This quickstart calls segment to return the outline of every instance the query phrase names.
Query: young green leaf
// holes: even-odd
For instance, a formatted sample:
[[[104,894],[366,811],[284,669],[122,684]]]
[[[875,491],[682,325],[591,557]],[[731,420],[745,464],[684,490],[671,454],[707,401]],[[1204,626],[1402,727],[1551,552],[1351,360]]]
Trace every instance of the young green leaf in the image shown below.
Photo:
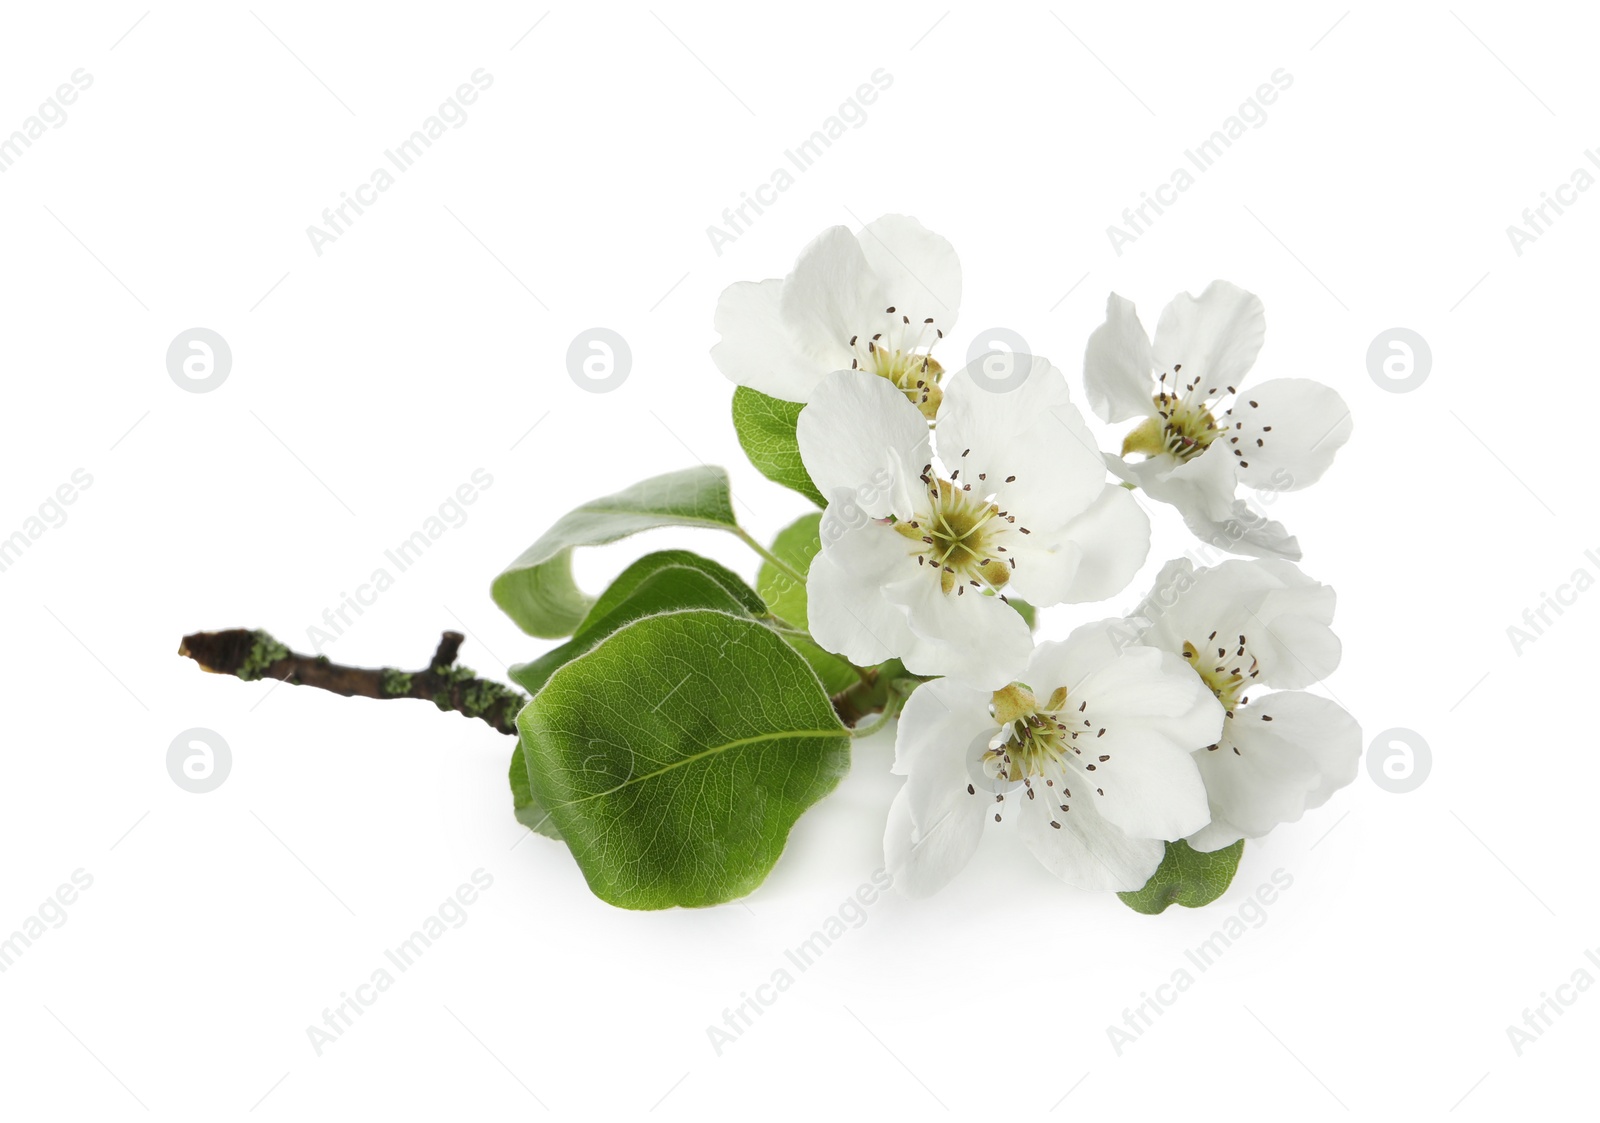
[[[614,632],[596,647],[556,670],[518,719],[533,796],[550,814],[596,895],[616,906],[637,909],[711,905],[752,891],[769,873],[800,813],[834,788],[848,767],[850,738],[806,662],[768,627],[717,611],[692,610],[645,617]]]
[[[1167,843],[1162,863],[1142,889],[1118,894],[1122,901],[1135,911],[1146,914],[1158,914],[1174,903],[1191,908],[1201,907],[1214,901],[1226,891],[1236,871],[1244,846],[1242,839],[1232,845],[1214,852],[1195,851],[1183,840]]]
[[[771,397],[744,386],[738,386],[733,396],[732,415],[739,442],[753,465],[766,477],[805,496],[819,507],[826,507],[826,500],[813,483],[801,459],[796,436],[797,420],[803,404]]]
[[[561,835],[548,814],[534,798],[529,781],[524,751],[519,737],[510,762],[509,777],[513,798],[514,812],[518,821],[532,830],[554,840],[561,840]]]
[[[770,562],[763,562],[758,574],[757,587],[773,613],[801,631],[809,631],[806,586]],[[819,530],[822,513],[816,512],[802,517],[778,533],[770,549],[771,553],[804,576],[821,547]],[[787,638],[812,667],[830,694],[835,694],[857,681],[857,674],[849,662],[829,652],[807,638],[792,636]]]
[[[727,475],[722,468],[704,466],[650,478],[614,495],[591,501],[565,514],[494,580],[491,591],[494,601],[526,633],[544,638],[562,638],[573,634],[595,602],[576,586],[571,569],[571,552],[574,547],[600,545],[652,528],[677,525],[737,531]]]
[[[644,557],[624,571],[600,597],[570,640],[530,662],[511,666],[509,677],[531,695],[537,693],[556,669],[589,650],[619,628],[644,616],[692,608],[706,608],[748,617],[766,617],[766,607],[759,596],[730,571],[719,565],[686,551],[665,551]]]

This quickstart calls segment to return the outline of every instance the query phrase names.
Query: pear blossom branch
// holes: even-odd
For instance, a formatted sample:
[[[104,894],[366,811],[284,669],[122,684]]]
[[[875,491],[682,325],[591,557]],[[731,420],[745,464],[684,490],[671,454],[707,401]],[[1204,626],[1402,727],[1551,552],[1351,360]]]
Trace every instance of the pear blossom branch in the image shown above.
[[[530,699],[520,692],[493,681],[478,678],[472,670],[455,664],[464,636],[454,631],[444,631],[432,660],[424,670],[406,671],[391,667],[361,668],[334,663],[324,656],[295,653],[263,630],[233,629],[214,632],[200,632],[183,637],[178,654],[193,659],[205,672],[231,675],[244,681],[275,680],[313,687],[343,696],[379,699],[411,698],[432,701],[439,709],[477,718],[505,735],[517,737],[516,715]],[[900,688],[906,672],[896,663],[858,671],[862,680],[829,698],[841,722],[849,727],[876,713],[884,717],[855,733],[860,737],[876,730],[896,712],[905,692]]]
[[[324,655],[309,656],[293,652],[264,630],[232,629],[184,636],[178,653],[194,660],[204,671],[231,675],[245,681],[271,679],[317,688],[348,697],[381,699],[408,698],[432,701],[440,710],[453,711],[481,720],[505,735],[517,736],[516,715],[529,699],[517,690],[479,677],[469,668],[455,664],[464,635],[446,630],[428,667],[411,672],[393,668],[359,668],[333,663]]]

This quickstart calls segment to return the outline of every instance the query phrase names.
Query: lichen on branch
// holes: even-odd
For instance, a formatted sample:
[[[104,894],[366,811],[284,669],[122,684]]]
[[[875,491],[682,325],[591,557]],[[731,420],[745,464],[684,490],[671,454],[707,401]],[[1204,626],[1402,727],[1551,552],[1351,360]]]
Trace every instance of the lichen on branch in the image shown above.
[[[458,632],[444,631],[430,665],[421,670],[407,671],[391,667],[359,668],[334,663],[325,656],[297,654],[263,630],[233,629],[223,631],[197,633],[183,637],[178,654],[191,658],[207,672],[231,675],[245,681],[270,679],[318,688],[344,696],[380,699],[411,698],[431,701],[441,710],[457,712],[481,720],[507,736],[517,736],[516,716],[529,699],[519,691],[476,675],[474,671],[455,662],[464,637]]]

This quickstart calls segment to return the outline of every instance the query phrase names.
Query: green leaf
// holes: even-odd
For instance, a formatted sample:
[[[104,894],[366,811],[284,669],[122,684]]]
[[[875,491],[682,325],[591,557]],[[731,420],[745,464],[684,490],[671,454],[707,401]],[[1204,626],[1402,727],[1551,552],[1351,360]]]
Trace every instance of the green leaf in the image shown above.
[[[806,663],[775,632],[758,623],[715,611],[692,610],[644,617],[613,633],[592,650],[559,668],[518,718],[533,797],[548,810],[596,895],[619,907],[639,909],[710,905],[745,895],[765,880],[800,813],[834,788],[848,767],[850,738]]]
[[[1134,911],[1146,914],[1159,914],[1174,902],[1193,909],[1209,904],[1224,893],[1234,877],[1244,846],[1242,839],[1232,845],[1214,852],[1195,851],[1183,840],[1167,843],[1162,863],[1142,889],[1117,894]]]
[[[796,436],[797,419],[804,405],[771,397],[744,386],[738,386],[733,396],[732,415],[739,442],[753,465],[766,477],[805,496],[819,507],[826,507],[826,501],[811,479],[801,459]]]
[[[524,751],[520,737],[511,757],[509,776],[513,799],[515,815],[518,821],[532,830],[551,839],[560,840],[562,836],[548,814],[538,803],[533,796],[528,776]]]
[[[785,636],[786,641],[804,658],[830,696],[837,694],[860,681],[860,677],[849,663],[809,639],[796,636]]]
[[[570,641],[530,662],[511,666],[508,676],[531,695],[537,693],[556,669],[597,645],[611,633],[636,619],[669,611],[693,608],[708,608],[750,617],[766,617],[767,609],[760,597],[732,572],[714,562],[686,551],[663,551],[644,557],[625,570],[598,599]]]
[[[809,631],[806,586],[769,562],[764,561],[758,573],[757,587],[773,613],[801,631]],[[819,530],[822,514],[818,512],[803,516],[778,533],[770,549],[774,555],[804,576],[821,547]],[[827,651],[810,639],[796,636],[785,636],[810,664],[830,694],[836,694],[858,681],[858,674],[848,661]]]
[[[700,571],[724,588],[750,615],[766,615],[767,606],[762,597],[734,572],[716,562],[687,550],[663,550],[642,557],[621,573],[596,600],[588,613],[573,634],[577,636],[590,630],[597,622],[633,596],[638,587],[662,570],[674,567],[689,567]]]
[[[757,576],[757,590],[773,613],[801,630],[808,630],[807,587],[768,561],[763,561]],[[823,513],[817,512],[803,516],[779,532],[770,547],[771,553],[805,577],[808,572],[811,561],[820,551],[820,524]]]
[[[695,526],[737,531],[727,475],[722,468],[704,466],[650,478],[614,495],[592,501],[568,512],[494,580],[491,591],[494,601],[526,633],[544,638],[562,638],[573,634],[595,602],[576,586],[571,570],[571,552],[574,547],[601,545],[644,530],[667,526]]]

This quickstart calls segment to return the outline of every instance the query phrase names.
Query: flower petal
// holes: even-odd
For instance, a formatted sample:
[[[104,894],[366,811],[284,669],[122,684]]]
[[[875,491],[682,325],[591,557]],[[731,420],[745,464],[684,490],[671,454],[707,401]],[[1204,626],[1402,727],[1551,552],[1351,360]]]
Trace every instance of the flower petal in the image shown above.
[[[1232,435],[1243,452],[1238,479],[1250,488],[1277,491],[1300,490],[1320,478],[1349,437],[1353,427],[1350,411],[1340,395],[1332,388],[1309,379],[1288,378],[1270,380],[1255,386],[1232,407],[1231,419],[1237,427]]]
[[[1321,807],[1338,790],[1350,784],[1357,776],[1362,749],[1362,733],[1358,722],[1339,705],[1320,696],[1298,691],[1282,691],[1263,700],[1271,703],[1276,725],[1280,721],[1290,728],[1309,731],[1298,737],[1300,745],[1311,757],[1321,776],[1320,784],[1306,795],[1306,809]]]
[[[1229,387],[1238,387],[1254,363],[1264,340],[1265,327],[1264,308],[1259,298],[1233,284],[1220,280],[1211,282],[1198,298],[1181,292],[1164,309],[1157,326],[1152,347],[1153,365],[1158,372],[1169,372],[1169,386],[1175,381],[1179,393],[1192,384],[1198,393],[1210,398],[1225,393]]]
[[[913,786],[913,819],[926,826],[940,813],[935,790],[950,786],[963,792],[968,778],[968,762],[963,754],[981,741],[980,752],[997,730],[989,709],[991,693],[947,678],[921,683],[905,701],[897,728],[892,773],[905,776],[923,775]],[[936,784],[930,778],[936,775],[942,777]]]
[[[1133,302],[1113,293],[1108,296],[1106,321],[1091,333],[1086,349],[1084,364],[1085,389],[1091,408],[1103,421],[1116,422],[1154,414],[1154,398],[1157,388],[1152,372],[1153,365],[1150,340],[1138,318]]]
[[[1036,695],[1047,696],[1061,685],[1068,689],[1066,707],[1072,724],[1084,723],[1076,744],[1080,763],[1094,762],[1093,792],[1080,791],[1072,809],[1089,800],[1106,819],[1134,836],[1175,840],[1198,830],[1209,818],[1205,790],[1191,752],[1216,740],[1223,726],[1223,709],[1213,694],[1178,654],[1130,643],[1126,622],[1112,619],[1082,625],[1063,642],[1038,645],[1026,673]]]
[[[1279,823],[1300,818],[1307,795],[1318,783],[1318,772],[1306,752],[1278,735],[1273,726],[1262,726],[1257,715],[1255,721],[1241,720],[1255,706],[1246,706],[1230,722],[1216,750],[1202,750],[1195,755],[1210,800],[1211,828],[1201,835],[1199,849],[1215,850],[1240,839],[1263,836]]]
[[[895,656],[913,641],[904,607],[890,599],[887,589],[903,576],[908,557],[903,539],[886,525],[864,520],[854,525],[841,521],[830,523],[838,504],[832,504],[823,519],[825,530],[822,551],[813,558],[807,578],[807,611],[811,636],[822,647],[861,666],[871,666]]]
[[[1171,650],[1180,650],[1170,646],[1171,640],[1182,632],[1182,616],[1193,610],[1184,596],[1194,585],[1196,578],[1196,568],[1189,558],[1174,558],[1165,563],[1152,583],[1150,590],[1128,616],[1128,622],[1146,632],[1162,624],[1161,628],[1155,631],[1156,639],[1147,641]],[[1170,616],[1177,609],[1181,602],[1184,606],[1177,621]]]
[[[1109,455],[1106,462],[1114,474],[1143,490],[1153,499],[1171,504],[1178,510],[1189,530],[1205,544],[1229,553],[1255,557],[1274,557],[1294,561],[1302,557],[1298,542],[1282,524],[1268,518],[1251,503],[1233,498],[1237,489],[1238,471],[1236,459],[1221,451],[1221,444],[1182,464],[1168,454],[1133,462]]]
[[[902,788],[891,803],[884,838],[885,865],[896,889],[913,898],[929,896],[946,886],[969,862],[982,837],[984,807],[980,800],[970,796],[968,805],[935,822],[930,831],[919,831],[911,820],[910,799],[906,788]]]
[[[1070,812],[1062,812],[1043,801],[1026,801],[1019,812],[1024,843],[1045,868],[1060,879],[1079,888],[1094,891],[1129,891],[1141,888],[1159,865],[1166,849],[1162,841],[1130,837],[1095,811],[1093,803],[1087,800],[1073,801]]]
[[[928,230],[914,217],[890,214],[881,217],[866,226],[859,236],[860,248],[877,281],[877,293],[881,300],[880,312],[892,305],[901,321],[910,320],[899,340],[910,345],[922,334],[929,346],[936,337],[934,328],[949,334],[957,319],[962,293],[962,278],[959,260],[950,241]]]
[[[779,311],[802,358],[815,370],[825,372],[849,368],[854,355],[848,342],[853,334],[871,335],[882,318],[877,279],[855,235],[845,226],[836,226],[824,231],[801,252],[792,271],[783,283]]]
[[[721,338],[710,350],[714,362],[727,379],[774,397],[796,402],[806,401],[825,369],[804,360],[778,312],[783,282],[773,279],[760,282],[736,282],[725,289],[719,299],[715,315],[715,327]]]
[[[985,387],[964,367],[944,381],[944,398],[937,417],[937,446],[942,463],[975,491],[993,495],[1001,508],[1014,514],[1036,534],[1048,534],[1087,509],[1100,493],[1106,478],[1106,464],[1069,392],[1064,375],[1044,358],[1022,355],[1013,358],[1026,373],[1018,386],[999,392]]]
[[[831,499],[841,490],[851,491],[860,510],[870,517],[912,517],[911,496],[924,467],[933,457],[925,418],[892,383],[882,377],[847,370],[830,373],[822,379],[797,421],[797,440],[803,462],[817,488]]]
[[[1231,512],[1237,485],[1237,469],[1233,459],[1219,443],[1213,445],[1185,463],[1177,463],[1166,454],[1143,462],[1147,477],[1135,481],[1152,497],[1175,506],[1187,517],[1191,514],[1210,520],[1226,518]],[[1167,464],[1166,470],[1150,472],[1149,466]]]
[[[1115,484],[1103,484],[1093,504],[1053,535],[1036,533],[1008,538],[1017,560],[1010,584],[1020,596],[1039,607],[1062,603],[1084,603],[1107,599],[1122,591],[1145,561],[1150,545],[1150,524],[1147,516],[1127,489]]]
[[[920,685],[906,702],[898,723],[894,771],[908,778],[893,802],[885,835],[886,864],[897,886],[912,896],[924,896],[942,887],[964,867],[980,841],[988,800],[981,794],[969,793],[969,751],[979,751],[995,726],[987,711],[988,694],[942,679]]]
[[[943,592],[938,578],[929,576],[894,587],[888,594],[904,605],[911,634],[905,646],[895,651],[908,669],[917,674],[954,676],[973,687],[992,691],[1008,684],[1021,674],[1034,644],[1027,623],[1009,604],[970,585],[964,593]]]
[[[1261,664],[1261,681],[1276,688],[1299,689],[1325,678],[1337,669],[1343,649],[1340,641],[1330,628],[1336,605],[1336,590],[1307,576],[1291,563],[1264,559],[1250,564],[1268,568],[1279,585],[1257,596],[1250,616],[1255,626],[1247,630],[1252,650]]]
[[[1259,838],[1281,823],[1297,821],[1308,807],[1320,806],[1333,792],[1354,779],[1361,750],[1359,725],[1340,707],[1325,698],[1297,691],[1273,693],[1235,711],[1218,749],[1195,754],[1206,783],[1212,811],[1212,823],[1190,842],[1197,850],[1216,850],[1242,838]]]
[[[1249,561],[1231,560],[1205,570],[1184,569],[1185,563],[1169,563],[1134,614],[1149,622],[1143,642],[1180,654],[1186,641],[1205,651],[1218,635],[1220,644],[1230,644],[1238,634],[1247,636],[1248,652],[1258,661],[1260,685],[1278,688],[1299,688],[1326,677],[1338,667],[1341,644],[1330,628],[1336,600],[1334,590],[1311,579],[1290,562],[1270,559]]]
[[[1196,537],[1208,545],[1223,551],[1247,557],[1296,561],[1301,560],[1302,552],[1297,539],[1282,523],[1268,518],[1245,500],[1235,500],[1225,518],[1216,519],[1194,512],[1183,512],[1185,524]]]

